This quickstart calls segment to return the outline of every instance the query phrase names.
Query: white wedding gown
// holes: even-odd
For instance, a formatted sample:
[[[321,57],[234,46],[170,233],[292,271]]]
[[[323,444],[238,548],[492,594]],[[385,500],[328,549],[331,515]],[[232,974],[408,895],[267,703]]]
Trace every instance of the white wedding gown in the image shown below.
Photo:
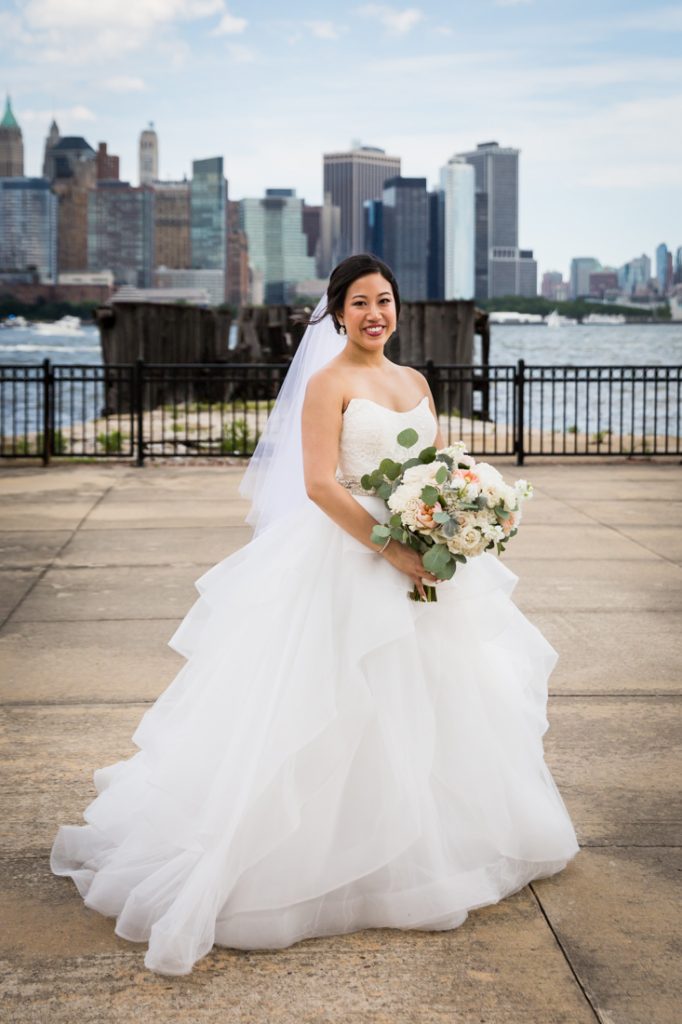
[[[438,603],[416,603],[408,599],[409,579],[307,502],[198,579],[199,597],[169,643],[188,659],[179,674],[142,718],[133,736],[135,755],[93,773],[98,795],[84,811],[85,826],[61,826],[50,854],[53,873],[71,876],[87,906],[116,919],[115,934],[133,941],[148,941],[145,966],[165,974],[184,974],[216,944],[241,949],[282,948],[303,939],[375,927],[439,930],[460,926],[470,909],[493,903],[535,879],[559,872],[579,850],[570,817],[543,757],[548,681],[557,653],[509,599],[518,577],[488,553],[460,567],[452,580],[438,584]],[[394,438],[408,424],[420,433],[415,452],[433,442],[436,427],[426,399],[410,412],[396,412],[366,399],[353,399],[344,414],[338,476],[354,480],[386,456],[406,457]],[[356,493],[356,499],[378,519],[386,519],[384,501]]]

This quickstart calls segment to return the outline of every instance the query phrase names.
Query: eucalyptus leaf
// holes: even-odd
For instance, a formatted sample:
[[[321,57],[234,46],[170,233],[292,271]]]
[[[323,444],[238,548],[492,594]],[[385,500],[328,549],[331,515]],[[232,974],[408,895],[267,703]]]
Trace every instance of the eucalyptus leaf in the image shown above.
[[[384,482],[384,478],[383,474],[379,469],[375,469],[371,474],[371,481],[372,487],[376,489]]]
[[[361,478],[361,485],[364,490],[371,490],[373,487],[370,474],[364,474]]]
[[[452,537],[459,532],[460,528],[458,523],[456,523],[453,519],[449,519],[442,527],[442,531],[444,536],[448,538]]]
[[[422,464],[420,459],[415,457],[407,460],[402,466],[402,472],[411,467]]]
[[[407,427],[397,435],[397,441],[402,447],[409,448],[416,444],[418,440],[418,433],[412,428]]]
[[[479,509],[483,509],[487,508],[487,496],[480,494],[476,499],[476,504]]]
[[[437,575],[442,580],[452,580],[455,574],[455,570],[457,567],[457,562],[452,560],[444,563],[438,570]]]
[[[436,482],[440,484],[444,483],[448,479],[449,473],[448,468],[443,464],[438,470],[435,477]]]
[[[431,485],[426,485],[422,490],[420,496],[422,501],[428,506],[432,506],[437,502],[439,495],[438,489]]]
[[[437,449],[433,446],[429,446],[421,451],[419,454],[419,460],[423,463],[427,464],[433,462],[435,458]]]
[[[394,513],[390,518],[389,522],[392,527],[402,527],[402,521],[400,513]]]
[[[426,569],[438,575],[440,570],[451,560],[450,552],[444,544],[434,544],[424,555],[422,559],[423,564]]]
[[[438,511],[433,514],[433,519],[437,522],[443,524],[450,522],[451,518],[448,512],[444,511]]]
[[[385,500],[391,496],[392,490],[391,484],[387,482],[382,482],[376,490],[378,496]]]
[[[498,519],[505,521],[510,518],[511,513],[503,508],[498,507],[495,511]]]
[[[370,538],[373,543],[380,543],[386,540],[390,535],[391,531],[389,527],[385,525],[377,524],[372,529]]]
[[[441,451],[438,455],[438,461],[442,462],[451,470],[453,466],[453,461],[452,457],[447,454]]]
[[[379,468],[380,472],[391,481],[396,479],[400,472],[401,467],[400,464],[389,458],[386,458],[381,461]]]

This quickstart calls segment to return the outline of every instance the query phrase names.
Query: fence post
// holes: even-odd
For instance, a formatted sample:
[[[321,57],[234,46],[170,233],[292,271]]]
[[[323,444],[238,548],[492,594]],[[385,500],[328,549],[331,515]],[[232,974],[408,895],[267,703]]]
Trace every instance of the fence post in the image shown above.
[[[525,359],[518,359],[515,380],[516,401],[515,404],[515,430],[514,447],[516,454],[516,462],[517,466],[523,466],[525,457],[524,442],[524,414],[525,410],[524,406],[525,394]]]
[[[42,449],[42,462],[43,466],[49,465],[52,448],[52,428],[51,424],[52,414],[52,375],[51,371],[50,360],[46,358],[43,362],[43,426]]]
[[[440,413],[440,400],[439,375],[432,359],[428,359],[426,363],[426,376],[428,384],[433,396],[437,415]]]
[[[134,387],[135,395],[134,399],[137,422],[137,455],[136,464],[141,468],[144,464],[144,359],[138,358],[135,365]]]

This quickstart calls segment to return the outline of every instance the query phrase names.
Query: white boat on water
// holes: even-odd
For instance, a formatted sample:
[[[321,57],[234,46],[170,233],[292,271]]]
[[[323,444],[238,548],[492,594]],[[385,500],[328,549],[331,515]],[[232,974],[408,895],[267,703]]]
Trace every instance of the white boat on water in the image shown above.
[[[549,327],[554,328],[566,325],[573,325],[577,324],[577,320],[574,318],[564,316],[559,314],[557,310],[554,310],[544,317],[544,323]]]
[[[544,322],[541,314],[524,313],[513,311],[495,311],[489,313],[489,322],[495,324],[540,324]]]
[[[621,314],[611,314],[591,313],[582,319],[583,325],[605,324],[610,325],[621,325],[626,323],[626,317]]]
[[[41,322],[35,324],[35,329],[37,333],[45,335],[71,335],[78,334],[81,330],[81,319],[76,316],[66,315],[59,320],[54,322]]]
[[[19,327],[24,328],[29,325],[28,321],[22,316],[18,316],[10,315],[4,320],[0,322],[0,327],[5,328],[15,328]]]

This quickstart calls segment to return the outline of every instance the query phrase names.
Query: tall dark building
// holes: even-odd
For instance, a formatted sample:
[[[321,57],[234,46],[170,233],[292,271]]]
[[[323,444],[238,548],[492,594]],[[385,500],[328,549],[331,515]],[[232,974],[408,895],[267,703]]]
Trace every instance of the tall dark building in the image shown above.
[[[157,182],[153,184],[154,196],[154,247],[155,251],[154,268],[186,269],[190,267],[190,185],[188,181],[174,182]]]
[[[191,267],[198,269],[226,269],[227,217],[228,190],[223,171],[223,157],[193,161],[193,173],[190,191],[190,219]]]
[[[385,181],[400,174],[400,158],[387,156],[383,150],[375,147],[362,146],[348,152],[324,154],[324,175],[323,194],[330,197],[330,203],[340,209],[340,233],[337,258],[342,259],[352,254],[363,252],[365,239],[364,204],[366,200],[381,200]]]
[[[522,283],[527,293],[532,269],[526,266],[512,267],[509,262],[528,260],[527,250],[519,251],[518,243],[519,204],[518,200],[519,164],[519,150],[500,146],[496,141],[477,144],[476,150],[458,155],[474,166],[476,196],[475,219],[475,293],[477,298],[484,299],[507,294],[522,294],[518,291],[506,291],[507,287],[520,288]]]
[[[383,259],[384,255],[384,233],[383,200],[367,200],[364,204],[364,223],[365,233],[364,247],[365,251]]]
[[[99,142],[95,160],[96,164],[96,175],[98,180],[119,180],[119,157],[107,152],[107,143]]]
[[[12,177],[0,179],[0,272],[25,271],[37,272],[41,282],[52,282],[56,279],[57,263],[57,200],[45,178]]]
[[[395,177],[385,181],[383,192],[383,256],[396,275],[402,296],[410,302],[427,299],[427,274],[429,221],[428,198],[425,178],[413,178]]]
[[[108,269],[114,272],[115,282],[140,287],[151,287],[154,251],[154,191],[149,188],[133,188],[127,182],[113,181],[99,181],[94,189],[90,190],[88,198],[88,269],[94,271]]]
[[[56,120],[52,119],[49,131],[45,141],[43,167],[43,177],[51,182],[55,177],[55,173],[54,160],[52,154],[53,147],[61,140]]]
[[[24,170],[23,138],[21,129],[13,113],[9,96],[7,96],[4,114],[0,123],[0,178],[19,177],[23,176]]]
[[[49,149],[52,162],[54,179],[62,179],[74,177],[80,165],[85,164],[91,164],[95,167],[96,153],[83,137],[67,136],[60,138],[56,144]]]
[[[443,300],[444,294],[444,192],[440,189],[436,189],[428,194],[429,237],[428,243],[427,282],[427,298],[433,300]]]

